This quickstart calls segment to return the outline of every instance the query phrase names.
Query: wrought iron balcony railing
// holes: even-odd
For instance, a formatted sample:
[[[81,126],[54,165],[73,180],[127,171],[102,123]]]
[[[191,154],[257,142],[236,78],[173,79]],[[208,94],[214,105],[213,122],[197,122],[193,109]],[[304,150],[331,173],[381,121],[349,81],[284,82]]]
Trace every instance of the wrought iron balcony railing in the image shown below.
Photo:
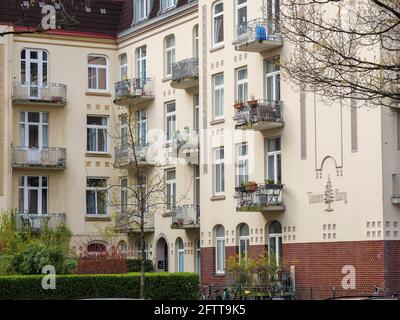
[[[258,18],[259,19],[252,20],[243,25],[239,25],[236,30],[236,35],[235,39],[233,43],[238,51],[263,52],[277,47],[283,45],[282,37],[280,31],[279,24],[274,19]]]
[[[116,227],[120,232],[135,233],[141,233],[141,216],[131,213],[118,213],[116,219]],[[144,232],[148,233],[150,232],[154,232],[154,215],[146,213],[144,215],[144,221],[143,226]]]
[[[47,147],[43,148],[16,147],[15,147],[13,147],[13,168],[35,168],[62,169],[66,169],[66,149],[62,148]]]
[[[54,230],[58,226],[66,223],[66,214],[62,213],[38,214],[19,213],[19,214],[14,215],[15,226],[17,231],[30,231],[39,232],[47,229]]]
[[[14,83],[13,94],[12,98],[14,103],[26,103],[47,104],[64,106],[67,102],[67,89],[66,85],[62,84],[48,83],[22,83],[18,82]]]
[[[259,184],[253,189],[246,189],[246,187],[237,187],[235,191],[236,191],[237,204],[237,211],[257,211],[261,212],[272,211],[285,211],[284,202],[284,186],[281,184]]]
[[[198,86],[199,74],[199,58],[192,58],[188,59],[173,63],[172,68],[172,79],[171,86],[178,89],[188,89],[192,87]]]
[[[140,103],[150,99],[154,99],[153,83],[153,79],[149,78],[142,79],[140,78],[133,78],[120,81],[115,84],[115,98],[114,103],[118,105],[124,105],[126,106],[132,103]]]
[[[200,207],[197,205],[181,205],[183,206],[178,206],[173,208],[172,213],[172,228],[194,228],[199,227],[200,223]]]
[[[273,128],[282,127],[283,125],[282,101],[255,100],[251,103],[250,101],[246,103],[239,109],[234,117],[236,124],[236,128],[248,129],[263,130]]]
[[[149,144],[138,144],[134,146],[130,144],[126,144],[115,147],[115,167],[124,167],[135,166],[135,153],[136,155],[137,163],[139,166],[154,165],[156,161],[150,155],[148,151],[150,146]]]

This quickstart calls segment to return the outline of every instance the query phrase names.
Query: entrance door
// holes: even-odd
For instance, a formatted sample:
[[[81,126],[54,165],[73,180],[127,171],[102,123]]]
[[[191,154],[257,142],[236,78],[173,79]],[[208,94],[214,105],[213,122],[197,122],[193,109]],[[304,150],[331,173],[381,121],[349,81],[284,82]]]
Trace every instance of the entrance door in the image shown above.
[[[168,272],[168,245],[165,239],[163,237],[158,240],[156,247],[156,260],[157,258],[156,265],[157,271],[162,272]]]

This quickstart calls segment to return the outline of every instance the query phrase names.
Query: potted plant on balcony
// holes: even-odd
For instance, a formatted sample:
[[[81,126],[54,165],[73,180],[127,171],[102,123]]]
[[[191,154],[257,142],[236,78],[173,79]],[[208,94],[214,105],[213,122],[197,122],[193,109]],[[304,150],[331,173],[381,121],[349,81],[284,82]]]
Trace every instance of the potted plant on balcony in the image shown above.
[[[282,188],[282,184],[277,184],[274,179],[266,179],[265,181],[265,185],[266,189],[280,189]]]
[[[256,100],[254,95],[251,95],[250,98],[251,99],[247,101],[249,102],[247,102],[250,107],[252,107],[258,104],[258,101]]]
[[[249,181],[248,183],[247,181],[246,188],[246,192],[255,192],[257,189],[258,185],[257,183],[253,181]]]
[[[242,101],[238,100],[236,100],[234,105],[234,109],[235,109],[239,110],[243,108],[244,104]]]
[[[246,184],[245,182],[241,182],[240,185],[241,186],[235,187],[235,191],[238,192],[242,193],[246,191]]]

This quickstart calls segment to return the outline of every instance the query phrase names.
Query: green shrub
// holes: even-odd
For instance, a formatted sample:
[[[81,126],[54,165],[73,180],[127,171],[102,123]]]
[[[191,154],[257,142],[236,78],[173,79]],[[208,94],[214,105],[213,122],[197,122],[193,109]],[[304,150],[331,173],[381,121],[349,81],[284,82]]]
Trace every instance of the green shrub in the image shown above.
[[[47,246],[42,243],[38,242],[29,245],[22,251],[13,256],[11,263],[11,268],[15,273],[28,275],[35,274],[41,274],[43,267],[47,265],[51,265],[55,267],[57,274],[63,274],[68,273],[69,269],[67,268],[71,267],[71,260],[67,258],[66,254],[57,246]]]
[[[61,275],[56,277],[56,290],[44,290],[41,285],[43,277],[39,275],[25,276],[16,275],[10,276],[0,276],[0,300],[5,300],[36,299],[40,300],[49,299],[79,299],[102,298],[139,298],[140,284],[140,273],[131,273],[119,275]],[[150,273],[145,275],[145,296],[147,299],[160,300],[177,300],[198,299],[199,285],[199,278],[197,274],[181,273]]]
[[[140,272],[141,270],[141,261],[138,259],[127,259],[128,271],[131,272]],[[153,261],[151,260],[145,260],[145,272],[153,272],[154,270]]]
[[[0,275],[4,275],[9,273],[11,268],[11,264],[12,256],[6,255],[0,255]]]

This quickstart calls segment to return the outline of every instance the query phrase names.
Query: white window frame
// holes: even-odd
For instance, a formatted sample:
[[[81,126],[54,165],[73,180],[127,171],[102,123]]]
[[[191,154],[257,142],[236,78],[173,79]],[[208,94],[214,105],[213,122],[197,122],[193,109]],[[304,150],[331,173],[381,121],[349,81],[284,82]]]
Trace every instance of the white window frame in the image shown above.
[[[164,74],[165,78],[169,78],[172,77],[172,66],[176,59],[176,54],[175,50],[176,46],[176,40],[175,35],[170,35],[165,38],[164,43]],[[167,43],[169,39],[173,39],[175,44],[171,45],[173,46],[167,47]]]
[[[121,185],[120,194],[120,206],[121,214],[127,213],[128,205],[128,182],[128,177],[123,177],[121,178],[120,179],[120,187]]]
[[[201,270],[201,243],[200,239],[197,239],[195,242],[195,272],[199,274],[200,274]]]
[[[136,116],[137,136],[137,142],[139,146],[143,146],[147,144],[148,134],[148,121],[147,108],[145,108],[137,111],[136,112]],[[143,128],[144,126],[144,130],[142,130]],[[144,137],[142,136],[144,133]]]
[[[200,166],[195,164],[193,169],[194,171],[194,200],[196,206],[200,206],[201,199],[200,196],[201,181],[200,178]]]
[[[236,90],[236,100],[242,103],[243,103],[247,102],[248,98],[248,70],[247,66],[245,66],[239,68],[235,70]],[[240,79],[239,80],[239,75],[241,71],[246,70],[246,78]],[[244,97],[240,98],[241,94]]]
[[[104,93],[109,91],[109,60],[107,56],[103,55],[93,54],[89,54],[87,58],[87,62],[88,76],[89,78],[89,69],[94,69],[96,74],[96,88],[87,88],[88,92],[95,92]],[[98,78],[99,80],[98,71],[100,69],[105,69],[106,71],[106,88],[104,89],[99,89],[99,85]],[[101,65],[89,64],[89,59],[90,57],[94,57],[105,58],[106,62],[106,66]]]
[[[193,31],[193,57],[195,58],[199,58],[199,51],[200,49],[199,44],[200,46],[199,39],[199,26],[198,24],[194,26]]]
[[[240,234],[240,230],[243,225],[242,225],[238,227],[239,241],[239,253],[240,261],[238,262],[241,262],[242,256],[246,262],[247,264],[247,261],[250,255],[250,234],[246,235],[242,235]],[[242,252],[242,243],[244,243],[244,248],[245,246],[244,252]],[[248,230],[249,230],[249,226],[247,225]]]
[[[151,9],[151,0],[135,0],[134,3],[134,23],[138,23],[142,21],[147,19],[150,11]],[[139,7],[139,6],[143,8],[142,9],[140,12]],[[141,12],[143,15],[137,14]]]
[[[200,130],[200,110],[199,103],[200,99],[198,94],[196,95],[194,95],[194,130],[197,132],[201,131]]]
[[[226,261],[225,256],[226,256],[225,249],[226,251],[225,244],[225,228],[222,226],[218,226],[214,229],[215,243],[215,255],[216,253],[215,260],[215,270],[216,274],[225,274]],[[222,228],[223,234],[222,236],[217,236],[217,231],[219,227]],[[222,268],[218,268],[220,267],[218,263],[218,261],[222,261]],[[220,247],[221,251],[219,249]],[[218,245],[221,244],[220,246]]]
[[[224,118],[224,103],[225,97],[224,90],[225,80],[224,73],[221,73],[213,75],[213,116],[214,120],[216,120]],[[216,97],[218,92],[222,95],[222,104],[223,105],[219,106],[218,112],[219,110],[221,114],[217,113],[217,101]],[[222,77],[222,84],[220,84],[216,85],[216,81],[218,77]]]
[[[213,177],[214,195],[218,196],[219,195],[223,195],[225,192],[225,152],[224,147],[218,147],[213,149],[214,164],[213,167]],[[217,190],[217,183],[219,179],[220,186],[220,190]],[[217,168],[219,167],[220,176],[218,178],[217,175]],[[224,151],[223,158],[220,157],[220,153],[222,149],[223,153]]]
[[[169,169],[165,171],[166,184],[167,192],[167,211],[172,211],[174,207],[176,204],[176,169]],[[172,173],[173,172],[175,176],[175,178],[173,179],[169,179],[168,177],[168,173]],[[172,195],[170,199],[168,199],[168,194]]]
[[[218,1],[214,3],[212,7],[212,47],[216,47],[224,45],[223,44],[225,39],[224,20],[224,10],[225,10],[223,1]],[[221,17],[222,17],[222,26],[223,30],[222,37],[223,38],[222,41],[218,42],[216,42],[216,33],[215,31],[216,29],[215,21]],[[218,5],[221,4],[223,5],[223,9],[222,12],[216,13],[215,12],[216,6]]]
[[[109,198],[108,185],[108,178],[100,177],[87,177],[86,183],[88,183],[88,180],[105,180],[106,182],[106,186],[102,187],[88,187],[86,184],[86,192],[90,191],[95,193],[95,213],[93,214],[89,214],[87,208],[88,210],[87,196],[86,199],[86,216],[91,217],[108,217],[108,202]],[[105,214],[99,214],[98,211],[98,193],[100,192],[104,192],[106,193],[105,206]]]
[[[178,239],[176,242],[177,263],[177,272],[185,272],[185,248],[184,243],[182,238],[178,238]],[[182,257],[182,265],[183,269],[181,269],[180,260]],[[179,247],[179,244],[182,244],[182,248]]]
[[[282,165],[282,141],[280,136],[276,136],[274,137],[268,138],[265,140],[267,153],[266,151],[266,179],[273,179],[274,179],[275,183],[281,183],[281,181],[279,181],[278,176],[281,175],[282,177],[282,169],[279,173],[278,162],[278,156],[280,156],[281,162]],[[267,143],[271,140],[276,140],[274,139],[279,139],[280,143],[280,149],[276,151],[271,151],[268,149],[269,143]],[[268,162],[270,157],[272,158],[274,163],[274,167],[273,178],[271,178],[271,175],[270,175]]]
[[[23,204],[24,208],[19,208],[20,213],[23,214],[25,213],[30,214],[44,215],[48,214],[48,212],[43,213],[43,190],[47,190],[46,205],[47,211],[49,209],[48,205],[49,201],[49,180],[48,176],[41,176],[27,175],[25,176],[19,176],[19,191],[23,190],[24,196],[24,202]],[[38,196],[38,212],[34,213],[32,212],[28,212],[29,204],[28,200],[28,196],[29,190],[36,190],[38,193],[37,198]],[[37,187],[28,186],[28,177],[39,178],[39,186]],[[43,178],[47,179],[47,186],[43,186]],[[20,196],[20,192],[18,196],[19,198],[19,207],[21,201]],[[21,179],[23,179],[23,184],[21,187]]]
[[[48,147],[49,141],[49,113],[47,112],[24,111],[20,111],[20,120],[19,124],[20,134],[20,147],[29,147],[29,126],[38,126],[38,133],[39,149]],[[29,113],[34,113],[39,114],[39,122],[29,122]],[[44,141],[44,131],[47,127],[47,141]],[[47,115],[47,122],[44,121],[44,115]],[[25,118],[22,122],[21,117]]]
[[[119,116],[120,130],[120,139],[119,143],[121,147],[127,146],[128,144],[128,116],[127,114],[123,114]]]
[[[235,183],[238,188],[240,186],[242,182],[248,182],[249,178],[249,145],[247,142],[243,142],[236,145],[236,166]],[[243,155],[242,155],[240,151],[245,145],[247,152],[247,153]],[[240,181],[240,176],[245,176],[248,178],[244,180],[246,181]],[[241,172],[241,165],[242,165],[244,169],[243,171],[245,172]]]
[[[119,61],[120,67],[119,65],[120,73],[120,81],[127,80],[128,78],[128,64],[127,60],[128,58],[126,53],[119,55]],[[125,57],[126,58],[126,62],[124,63],[122,63],[122,59]]]
[[[248,20],[248,19],[247,0],[243,3],[239,4],[239,0],[235,0],[235,4],[236,8],[235,12],[236,18],[235,16],[236,32],[237,32],[240,30],[239,27],[242,26],[242,22],[240,21],[239,20],[239,10],[245,8],[246,8],[246,24]],[[245,29],[244,29],[245,31],[247,30]],[[238,35],[240,35],[239,33]]]
[[[25,59],[21,58],[21,83],[31,86],[46,84],[49,82],[49,54],[47,50],[39,49],[29,49],[25,48],[21,50],[21,56],[23,51],[25,51]],[[31,75],[30,69],[31,67],[31,63],[36,63],[38,66],[38,81],[34,83],[30,77]],[[44,70],[43,66],[45,65],[47,66],[46,71],[46,75],[47,81],[43,81],[44,75],[43,70]],[[25,79],[22,78],[22,64],[26,65],[25,66]],[[37,59],[31,59],[31,52],[37,52]],[[47,57],[47,61],[43,57],[43,53],[46,53]]]
[[[176,7],[177,1],[178,0],[161,0],[161,12],[164,12],[172,9]]]
[[[278,101],[281,99],[280,94],[281,96],[280,75],[280,73],[281,75],[280,66],[278,70],[272,72],[268,72],[268,63],[270,62],[274,65],[277,61],[279,64],[279,59],[277,57],[265,60],[265,94],[266,100],[273,101]],[[271,79],[272,87],[272,97],[269,96],[268,87],[268,80]],[[278,91],[279,93],[279,98],[278,95]]]
[[[139,239],[136,243],[136,254],[139,259],[141,259],[141,242]],[[149,247],[147,242],[145,240],[145,259],[147,260],[149,256]]]
[[[165,136],[166,142],[167,144],[172,143],[173,140],[176,136],[176,101],[165,102]],[[170,106],[173,104],[174,106],[174,111],[169,111],[168,113],[168,106]],[[170,127],[169,123],[174,123],[174,128],[172,128],[172,124]],[[171,121],[168,120],[172,119],[171,120]]]
[[[97,117],[106,118],[107,120],[107,124],[105,125],[88,125],[87,123],[87,131],[88,129],[92,129],[96,130],[96,149],[95,151],[87,150],[88,153],[103,154],[107,154],[109,151],[109,141],[108,134],[109,118],[108,116],[98,115],[87,115],[87,118],[92,117]],[[99,147],[98,148],[99,138],[98,140],[99,133],[98,135],[99,130],[105,130],[106,144],[106,150],[104,151],[98,151]],[[87,144],[87,148],[88,150],[88,146]]]
[[[136,75],[138,79],[140,79],[145,83],[147,76],[147,47],[145,46],[141,46],[143,47],[139,47],[136,51]]]
[[[282,249],[279,244],[283,242],[283,234],[281,233],[268,233],[268,248],[269,256],[271,255],[271,239],[274,239],[275,241],[275,251],[276,249],[275,255],[276,261],[276,265],[279,265],[280,261],[280,257],[281,258],[279,254],[282,250]],[[268,228],[268,232],[269,232],[269,226]],[[280,223],[280,222],[276,220],[276,221]]]

